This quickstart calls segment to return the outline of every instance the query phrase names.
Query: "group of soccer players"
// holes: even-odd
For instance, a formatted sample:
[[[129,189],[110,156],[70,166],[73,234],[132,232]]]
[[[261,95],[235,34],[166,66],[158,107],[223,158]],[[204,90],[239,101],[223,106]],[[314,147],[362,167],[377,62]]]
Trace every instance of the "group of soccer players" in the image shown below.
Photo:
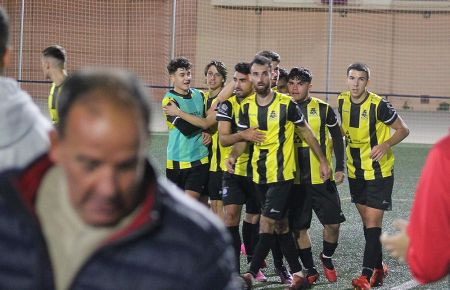
[[[316,282],[320,277],[313,260],[309,233],[313,209],[323,227],[323,246],[320,258],[326,279],[331,282],[337,281],[337,271],[333,264],[332,257],[338,245],[339,227],[345,218],[342,212],[336,184],[342,183],[344,178],[344,153],[347,157],[347,169],[351,195],[363,222],[366,242],[361,276],[351,281],[354,289],[366,289],[382,285],[387,269],[382,260],[380,238],[383,212],[390,209],[393,183],[393,156],[391,147],[405,138],[409,132],[402,119],[388,102],[366,89],[370,74],[369,68],[365,64],[357,63],[350,65],[347,70],[348,91],[342,93],[338,98],[341,125],[331,106],[320,99],[311,96],[312,74],[308,69],[295,67],[288,72],[279,68],[280,56],[274,51],[261,51],[250,63],[242,62],[235,65],[233,80],[226,84],[227,70],[222,62],[215,60],[206,65],[204,73],[208,87],[207,93],[190,87],[192,64],[184,57],[172,59],[167,67],[174,88],[164,95],[162,105],[169,129],[166,175],[189,195],[205,203],[209,198],[212,211],[222,218],[232,237],[238,270],[241,245],[239,228],[242,205],[246,205],[246,214],[243,222],[242,235],[246,254],[250,265],[243,277],[250,284],[254,281],[267,281],[261,269],[270,250],[273,254],[275,270],[283,283],[288,284],[288,289],[300,289]],[[331,169],[333,150],[336,161],[334,175]],[[283,256],[288,263],[290,272],[283,266]],[[390,127],[396,130],[391,137]],[[345,154],[343,136],[346,141]]]

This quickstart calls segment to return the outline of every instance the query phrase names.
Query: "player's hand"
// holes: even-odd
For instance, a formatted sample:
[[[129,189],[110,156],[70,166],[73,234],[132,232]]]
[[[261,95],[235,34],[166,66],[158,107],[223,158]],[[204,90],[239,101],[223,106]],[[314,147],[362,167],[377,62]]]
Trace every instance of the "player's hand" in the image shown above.
[[[202,134],[202,141],[203,145],[207,146],[211,143],[212,137],[211,139],[211,134],[210,134],[207,132],[203,131]]]
[[[335,174],[335,183],[338,185],[342,184],[344,180],[345,174],[343,171],[336,171]]]
[[[390,147],[387,143],[384,143],[374,146],[371,152],[370,157],[372,160],[377,161],[381,160],[381,159],[386,153]]]
[[[324,161],[320,161],[320,176],[323,181],[325,181],[329,179],[331,175],[331,170],[329,166],[329,164],[327,160],[322,160]]]
[[[265,140],[265,136],[266,134],[262,132],[256,127],[252,127],[242,131],[241,130],[241,135],[244,140],[251,142],[257,143],[261,143]]]
[[[178,116],[180,110],[177,106],[173,101],[169,101],[167,105],[163,107],[163,111],[166,115],[171,116]]]
[[[408,223],[406,220],[398,219],[393,222],[393,225],[399,232],[395,234],[391,235],[384,233],[381,235],[380,240],[384,247],[389,252],[391,256],[397,259],[402,262],[405,262],[407,258],[407,254],[409,245],[409,238],[407,232],[407,227]]]
[[[231,157],[229,157],[225,160],[225,164],[227,171],[228,172],[232,174],[234,173],[235,162],[236,160],[235,158],[230,156]]]

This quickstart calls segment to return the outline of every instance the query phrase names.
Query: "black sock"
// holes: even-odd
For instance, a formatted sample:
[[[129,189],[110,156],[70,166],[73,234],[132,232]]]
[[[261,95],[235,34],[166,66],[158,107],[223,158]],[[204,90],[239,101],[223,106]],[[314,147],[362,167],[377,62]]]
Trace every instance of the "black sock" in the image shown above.
[[[259,235],[259,240],[255,248],[255,249],[251,263],[249,272],[253,274],[253,276],[256,276],[261,267],[262,262],[263,262],[267,255],[269,251],[273,246],[275,242],[275,235],[273,234],[264,233]]]
[[[377,256],[377,260],[375,266],[376,269],[383,269],[383,265],[382,262],[383,258],[382,255],[382,251],[380,251],[380,253],[378,257]]]
[[[335,248],[336,250],[338,244],[336,243],[331,243],[324,241],[323,240],[323,245],[322,260],[323,264],[329,269],[334,269],[334,266],[331,258],[335,251]]]
[[[275,235],[276,237],[275,242],[271,250],[273,258],[274,265],[276,269],[278,269],[282,268],[283,264],[283,253],[280,246],[279,235]]]
[[[245,247],[246,253],[247,255],[251,255],[253,254],[252,235],[252,227],[251,229],[252,224],[245,221],[243,221],[242,232],[242,239]]]
[[[257,243],[258,243],[260,234],[259,233],[259,222],[255,223],[257,224],[251,224],[251,240],[252,238],[251,247],[249,253],[252,254],[253,254],[255,248]]]
[[[371,228],[366,228],[366,241],[364,253],[363,266],[363,274],[370,278],[374,269],[381,252],[381,244],[380,240],[381,232],[381,228],[377,227]],[[370,271],[370,276],[368,275]]]
[[[241,241],[239,231],[239,226],[229,226],[231,227],[227,227],[230,234],[231,234],[233,247],[234,249],[235,257],[236,261],[237,271],[240,272],[240,249]]]
[[[310,269],[314,267],[314,264],[312,254],[311,247],[303,249],[301,249],[297,250],[300,258],[303,265],[306,269]]]
[[[291,232],[287,232],[289,233],[278,235],[279,243],[280,241],[281,250],[289,265],[290,270],[294,273],[298,272],[302,270],[302,267],[298,259],[298,256],[295,242]]]

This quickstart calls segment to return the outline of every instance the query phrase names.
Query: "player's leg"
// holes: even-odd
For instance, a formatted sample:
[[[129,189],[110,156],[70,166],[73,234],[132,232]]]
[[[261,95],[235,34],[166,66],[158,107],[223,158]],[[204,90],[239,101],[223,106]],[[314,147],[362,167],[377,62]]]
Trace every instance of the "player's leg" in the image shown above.
[[[319,220],[324,227],[323,232],[323,247],[320,256],[325,276],[329,282],[337,282],[337,272],[332,261],[332,258],[338,245],[340,223],[345,222],[345,217],[342,211],[339,194],[336,185],[334,181],[328,181],[323,184],[312,185],[313,208]]]
[[[186,169],[182,169],[179,171],[183,171],[184,187],[186,194],[198,200],[205,189],[207,182],[208,173],[209,169],[208,170],[209,164],[202,164],[200,165]]]
[[[208,188],[209,193],[211,210],[223,221],[224,219],[224,211],[222,197],[222,175],[223,175],[222,171],[212,172],[210,171],[209,175]]]

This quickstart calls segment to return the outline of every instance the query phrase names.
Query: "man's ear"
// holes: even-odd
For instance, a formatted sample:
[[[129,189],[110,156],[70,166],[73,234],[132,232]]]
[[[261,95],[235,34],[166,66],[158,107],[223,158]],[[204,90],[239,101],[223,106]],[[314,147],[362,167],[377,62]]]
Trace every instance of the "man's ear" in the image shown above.
[[[57,163],[59,159],[61,154],[60,143],[61,143],[60,138],[58,134],[55,129],[52,129],[49,133],[50,144],[49,157],[52,162]]]
[[[1,60],[0,67],[7,68],[9,66],[10,62],[10,49],[7,47],[5,50]]]

